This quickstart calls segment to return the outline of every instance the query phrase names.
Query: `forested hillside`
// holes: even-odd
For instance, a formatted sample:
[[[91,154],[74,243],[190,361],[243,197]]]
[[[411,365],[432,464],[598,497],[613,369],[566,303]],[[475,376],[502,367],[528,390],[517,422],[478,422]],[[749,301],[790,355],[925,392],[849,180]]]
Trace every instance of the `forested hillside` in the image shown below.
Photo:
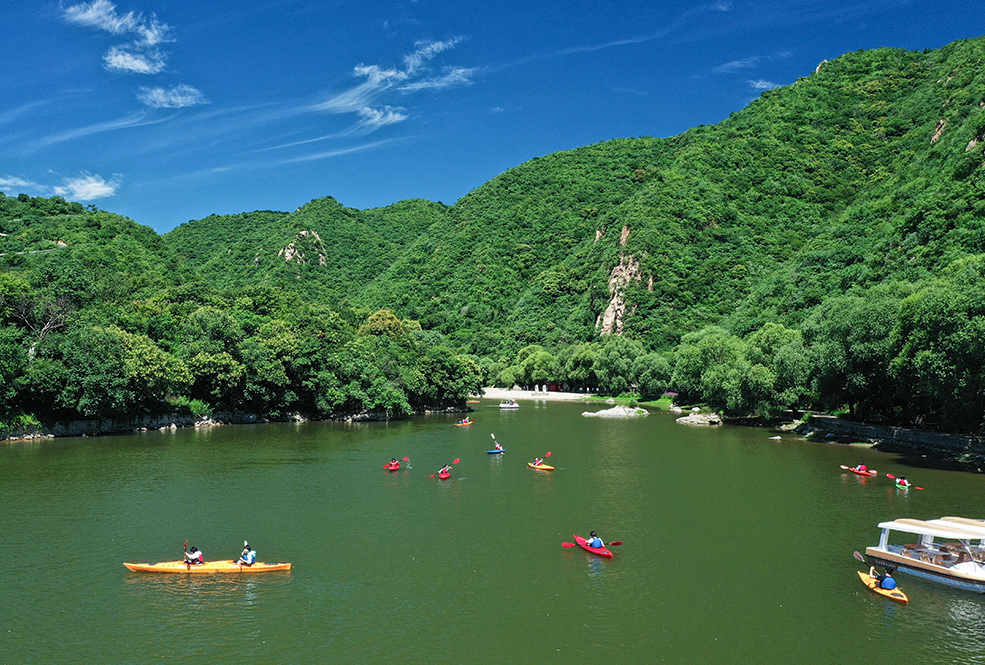
[[[327,307],[315,298],[301,298],[295,282],[305,281],[304,262],[293,263],[303,271],[290,273],[291,289],[271,284],[284,275],[273,273],[270,279],[245,279],[242,286],[224,288],[206,282],[217,257],[179,258],[155,232],[117,215],[62,200],[0,195],[0,358],[0,429],[59,420],[116,418],[181,413],[204,417],[219,411],[239,411],[277,418],[294,412],[323,417],[392,417],[431,409],[461,406],[466,396],[482,384],[477,363],[452,352],[439,336],[391,313]],[[252,223],[261,235],[285,214],[256,213],[232,220]],[[316,293],[328,291],[335,284],[352,284],[353,276],[311,285]],[[255,250],[246,240],[235,248],[238,257]],[[364,282],[371,276],[364,265],[351,271]],[[225,228],[236,243],[238,226]]]
[[[204,410],[215,408],[403,413],[461,397],[481,380],[501,384],[550,382],[650,397],[669,389],[733,415],[772,415],[789,406],[817,406],[872,420],[980,433],[985,419],[985,156],[985,38],[974,38],[922,53],[889,48],[845,54],[787,87],[771,90],[718,125],[697,127],[676,137],[620,139],[541,157],[508,170],[449,206],[419,199],[359,212],[327,196],[290,213],[258,212],[209,217],[182,225],[162,238],[124,219],[56,199],[1,198],[4,258],[0,275],[0,371],[11,414],[102,413],[163,397]],[[120,401],[85,409],[69,366],[101,344],[116,345],[131,384],[147,348],[170,380]],[[71,259],[83,267],[87,287],[45,281]],[[49,302],[70,303],[59,326],[45,333],[37,315]],[[80,330],[96,330],[103,341],[79,340]]]
[[[179,256],[217,288],[226,288],[260,284],[300,291],[306,299],[336,305],[364,286],[396,260],[405,248],[447,212],[447,206],[422,200],[405,201],[384,208],[361,211],[345,207],[330,197],[313,200],[292,213],[265,211],[210,217],[184,224],[167,235],[168,243]]]

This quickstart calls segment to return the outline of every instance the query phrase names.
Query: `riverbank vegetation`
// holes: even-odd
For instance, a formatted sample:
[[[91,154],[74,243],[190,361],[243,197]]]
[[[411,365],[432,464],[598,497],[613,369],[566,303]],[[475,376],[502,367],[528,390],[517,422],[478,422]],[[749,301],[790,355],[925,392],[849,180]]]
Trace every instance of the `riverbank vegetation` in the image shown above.
[[[261,211],[189,221],[164,236],[116,215],[56,198],[0,197],[0,390],[5,410],[0,419],[92,417],[180,408],[335,414],[374,412],[391,417],[461,400],[480,385],[554,384],[649,400],[673,389],[684,403],[704,403],[729,415],[770,417],[791,406],[846,410],[851,418],[980,434],[985,420],[985,97],[985,39],[976,37],[924,52],[883,49],[851,53],[820,65],[816,73],[764,95],[717,125],[697,127],[676,137],[620,139],[536,158],[490,180],[451,206],[417,199],[361,212],[329,198],[315,200],[293,212]]]

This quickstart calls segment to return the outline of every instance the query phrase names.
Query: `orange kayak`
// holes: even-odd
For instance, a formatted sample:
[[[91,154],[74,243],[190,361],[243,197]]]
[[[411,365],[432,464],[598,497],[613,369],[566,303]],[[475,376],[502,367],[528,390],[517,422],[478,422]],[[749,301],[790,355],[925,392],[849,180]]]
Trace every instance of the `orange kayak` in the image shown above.
[[[231,559],[222,561],[210,561],[200,565],[190,565],[182,561],[175,561],[155,563],[123,563],[125,567],[134,572],[143,572],[189,574],[245,573],[254,573],[276,571],[289,571],[292,563],[256,563],[251,566],[240,565]]]
[[[865,585],[877,593],[889,599],[906,604],[908,603],[908,597],[899,589],[884,589],[878,586],[878,579],[870,575],[866,572],[861,571],[857,571],[860,578]]]

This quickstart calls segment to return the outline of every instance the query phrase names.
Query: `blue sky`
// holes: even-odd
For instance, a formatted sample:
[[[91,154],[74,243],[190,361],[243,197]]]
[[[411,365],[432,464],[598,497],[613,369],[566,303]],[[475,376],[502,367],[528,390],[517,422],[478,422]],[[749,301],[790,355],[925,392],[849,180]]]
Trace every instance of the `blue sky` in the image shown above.
[[[95,0],[81,3],[7,3],[0,33],[0,188],[6,195],[61,196],[125,215],[162,233],[193,218],[258,210],[291,211],[313,199],[331,195],[345,205],[365,210],[416,197],[451,203],[504,170],[541,155],[619,137],[672,136],[696,125],[717,123],[771,87],[786,85],[813,72],[819,62],[855,50],[885,46],[922,50],[985,33],[980,1],[882,0],[713,0],[709,2],[589,2],[582,0],[531,2],[240,0]]]

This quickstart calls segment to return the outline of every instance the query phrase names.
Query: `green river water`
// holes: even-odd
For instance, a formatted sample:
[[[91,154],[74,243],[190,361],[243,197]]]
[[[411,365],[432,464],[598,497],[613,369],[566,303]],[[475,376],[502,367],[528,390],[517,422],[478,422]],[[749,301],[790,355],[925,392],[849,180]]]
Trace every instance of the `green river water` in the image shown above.
[[[0,581],[0,663],[587,663],[888,663],[893,661],[985,663],[985,598],[899,575],[909,606],[885,601],[860,585],[852,552],[878,542],[877,522],[903,516],[926,519],[948,515],[985,517],[985,475],[945,469],[863,448],[821,444],[756,428],[683,426],[662,412],[634,420],[587,418],[580,413],[602,407],[571,403],[522,402],[519,412],[500,412],[497,401],[476,405],[474,426],[455,427],[455,416],[429,416],[389,424],[290,423],[11,443],[0,447],[0,542],[6,561]],[[247,538],[265,561],[291,561],[290,573],[204,577],[131,573],[121,563],[180,559],[186,538],[210,559],[235,558]],[[605,541],[624,541],[610,561],[560,544],[595,529]],[[880,478],[862,481],[838,468],[863,462],[880,471]],[[924,490],[897,491],[883,473],[904,474]],[[525,463],[549,451],[555,472],[530,471]],[[427,477],[458,457],[450,480]],[[487,455],[493,433],[508,451],[502,456]],[[400,472],[386,473],[384,463],[408,456]]]

